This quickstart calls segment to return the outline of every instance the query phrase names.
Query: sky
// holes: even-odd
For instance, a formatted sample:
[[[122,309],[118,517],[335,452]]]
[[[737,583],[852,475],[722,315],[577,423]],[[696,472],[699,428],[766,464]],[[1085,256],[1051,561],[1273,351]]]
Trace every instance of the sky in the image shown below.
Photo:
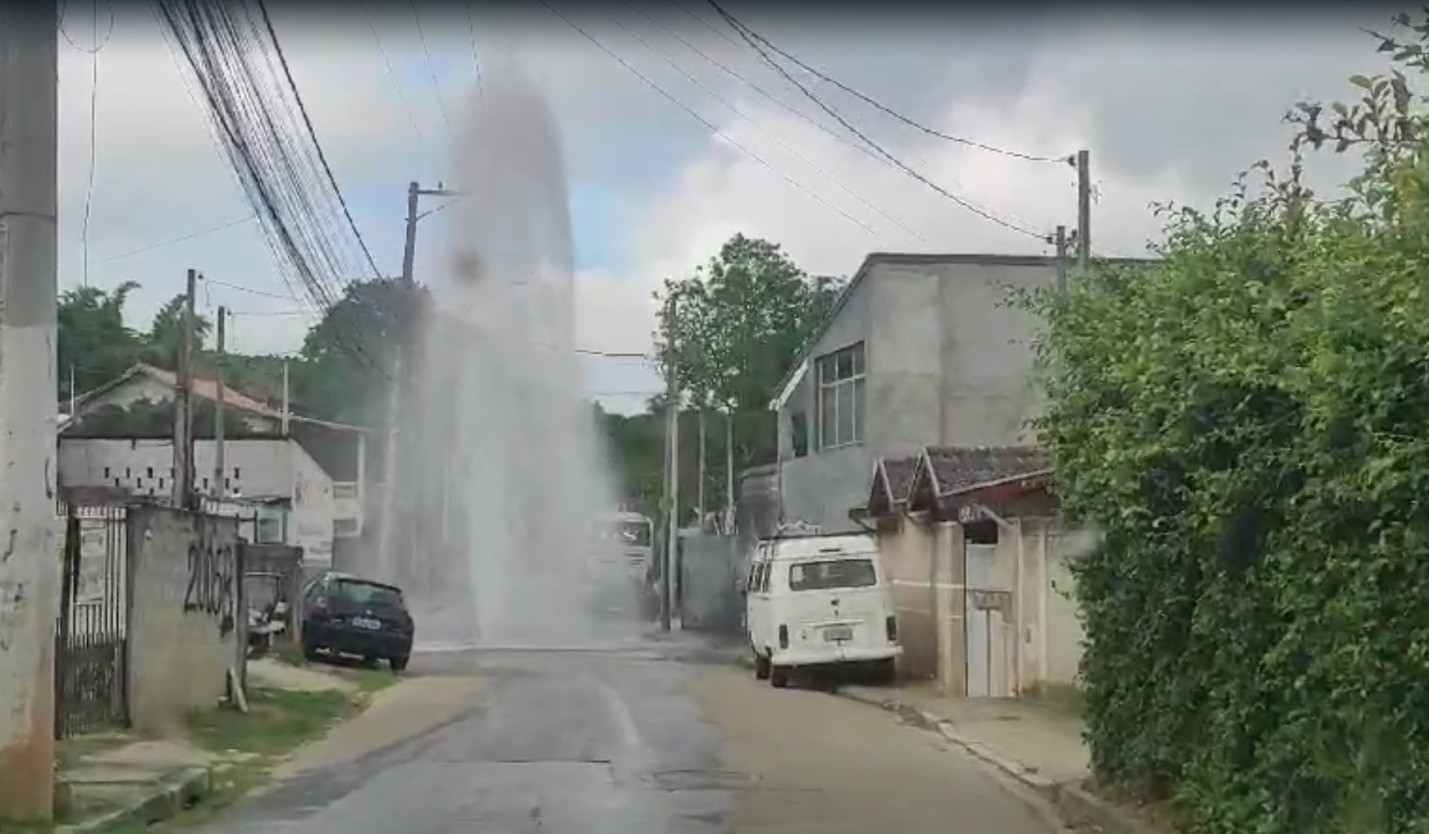
[[[1064,162],[1030,160],[919,131],[821,81],[811,89],[864,135],[946,194],[906,174],[842,127],[745,44],[706,4],[555,4],[489,11],[450,2],[271,7],[279,39],[356,223],[382,270],[399,274],[407,183],[452,184],[458,126],[476,100],[480,65],[502,51],[512,53],[546,93],[558,124],[568,180],[576,259],[576,345],[591,352],[640,353],[650,350],[657,285],[690,274],[736,232],[773,240],[810,273],[851,276],[868,252],[1051,253],[1042,237],[1058,224],[1075,225],[1075,171]],[[1351,74],[1380,72],[1386,63],[1362,28],[1384,30],[1393,10],[1376,7],[1242,12],[1217,4],[1200,13],[1009,5],[1006,11],[887,11],[874,16],[744,1],[726,9],[783,49],[899,113],[940,132],[1021,155],[1059,159],[1089,149],[1093,183],[1092,238],[1097,255],[1143,255],[1161,228],[1153,203],[1207,207],[1256,160],[1282,161],[1291,135],[1282,115],[1299,100],[1352,100]],[[229,349],[252,353],[294,352],[313,319],[286,284],[199,102],[195,84],[147,8],[123,6],[112,18],[108,2],[67,1],[60,45],[60,288],[140,282],[130,301],[131,325],[144,327],[160,304],[182,290],[186,268],[204,272],[198,305],[210,315],[221,303],[233,311]],[[584,357],[587,391],[612,410],[639,411],[661,381],[640,359]],[[415,277],[431,283],[457,230],[440,213],[420,223]],[[1353,171],[1353,160],[1324,153],[1310,160],[1311,183],[1329,189]]]

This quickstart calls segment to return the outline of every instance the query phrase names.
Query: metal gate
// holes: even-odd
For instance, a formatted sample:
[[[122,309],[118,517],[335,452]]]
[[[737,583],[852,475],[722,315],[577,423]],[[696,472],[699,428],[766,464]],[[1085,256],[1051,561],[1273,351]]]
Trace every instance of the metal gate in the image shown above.
[[[56,628],[55,675],[55,737],[61,739],[106,727],[128,724],[126,671],[128,623],[127,509],[121,506],[86,506],[64,505],[63,573],[60,614]]]

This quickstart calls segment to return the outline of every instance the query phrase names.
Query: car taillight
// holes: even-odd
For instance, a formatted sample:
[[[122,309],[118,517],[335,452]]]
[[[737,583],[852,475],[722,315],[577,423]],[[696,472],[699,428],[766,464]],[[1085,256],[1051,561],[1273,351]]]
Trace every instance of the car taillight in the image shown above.
[[[789,648],[789,635],[787,626],[781,624],[778,631],[779,643],[781,648]]]
[[[895,644],[898,640],[897,620],[895,616],[890,615],[886,619],[886,628],[888,641]]]

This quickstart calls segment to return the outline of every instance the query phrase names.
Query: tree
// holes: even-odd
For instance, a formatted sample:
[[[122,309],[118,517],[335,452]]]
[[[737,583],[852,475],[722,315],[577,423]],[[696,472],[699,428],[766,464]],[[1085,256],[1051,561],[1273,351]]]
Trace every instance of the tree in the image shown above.
[[[372,426],[384,423],[383,401],[387,386],[396,379],[395,362],[399,347],[403,353],[404,377],[418,365],[421,353],[423,326],[431,301],[426,288],[397,279],[375,279],[349,283],[343,296],[307,334],[301,350],[302,362],[292,370],[293,394],[317,416],[336,421]]]
[[[667,321],[668,307],[662,305],[657,335],[657,360],[663,372],[673,362],[681,385],[698,407],[726,410],[734,419],[736,469],[773,458],[775,451],[775,426],[767,405],[777,395],[780,384],[827,317],[842,288],[841,280],[804,273],[776,243],[737,234],[724,244],[717,255],[685,281],[667,281],[658,298],[663,302],[676,298],[676,322]],[[673,332],[673,342],[665,334]]]
[[[165,303],[154,316],[147,339],[147,356],[150,362],[160,367],[171,370],[177,369],[179,356],[184,344],[184,325],[186,298],[181,292]],[[194,322],[194,351],[201,351],[212,328],[212,321],[196,312]]]
[[[1040,433],[1056,464],[1059,498],[1068,517],[1103,530],[1105,544],[1072,564],[1086,637],[1081,673],[1093,766],[1099,781],[1152,800],[1171,801],[1197,832],[1314,833],[1428,831],[1429,697],[1425,695],[1429,563],[1429,294],[1424,287],[1429,221],[1429,115],[1408,74],[1426,71],[1429,23],[1399,18],[1412,40],[1379,39],[1401,67],[1383,78],[1353,77],[1363,99],[1352,105],[1300,105],[1288,174],[1260,164],[1261,182],[1243,181],[1212,210],[1171,213],[1159,263],[1143,270],[1104,266],[1074,277],[1065,296],[1045,292],[1032,302],[1047,324],[1039,349],[1048,399]],[[1364,152],[1365,168],[1341,203],[1321,203],[1301,184],[1301,151],[1328,143]]]
[[[128,295],[140,285],[131,281],[122,284],[110,292],[93,287],[83,287],[67,291],[60,297],[57,309],[57,352],[59,395],[66,398],[71,394],[70,379],[73,374],[75,396],[89,391],[119,376],[142,357],[144,346],[143,338],[127,327],[124,320],[124,306]]]

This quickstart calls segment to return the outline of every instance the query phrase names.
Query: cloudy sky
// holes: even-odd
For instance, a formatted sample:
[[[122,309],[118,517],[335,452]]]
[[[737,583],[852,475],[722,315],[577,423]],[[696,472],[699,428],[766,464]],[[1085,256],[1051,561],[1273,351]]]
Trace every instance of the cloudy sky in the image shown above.
[[[272,13],[317,131],[364,236],[384,271],[399,273],[406,183],[453,182],[454,126],[475,100],[479,64],[501,50],[512,49],[550,97],[565,153],[576,249],[577,343],[588,351],[641,352],[650,346],[653,288],[663,278],[687,274],[736,231],[777,241],[808,271],[849,276],[869,251],[1045,252],[1044,243],[971,212],[877,157],[764,62],[704,5],[554,4],[563,18],[535,3],[525,13],[472,11],[459,4],[354,4]],[[1281,156],[1289,135],[1280,117],[1296,100],[1349,98],[1346,76],[1383,66],[1360,27],[1383,28],[1392,10],[1232,13],[1217,5],[1214,13],[1059,12],[1037,5],[1005,12],[886,12],[874,17],[740,2],[726,8],[779,46],[895,110],[944,132],[1032,156],[1054,157],[1089,148],[1096,192],[1092,236],[1099,254],[1140,254],[1159,227],[1147,206],[1155,200],[1206,206],[1248,163]],[[109,5],[99,5],[97,54],[92,3],[69,0],[60,49],[61,289],[85,282],[84,216],[89,205],[88,282],[102,288],[139,280],[130,315],[139,327],[182,285],[185,268],[198,267],[209,278],[199,304],[234,309],[233,344],[245,353],[294,351],[310,321],[286,286],[181,65],[149,11],[119,11],[108,39]],[[1075,220],[1074,171],[1064,164],[1024,160],[929,136],[821,83],[813,90],[891,154],[962,200],[1038,233]],[[660,383],[640,361],[590,358],[586,387],[615,409],[637,408]],[[417,279],[431,282],[455,230],[439,214],[421,225]],[[1311,174],[1322,184],[1339,181],[1348,161],[1317,157]]]

